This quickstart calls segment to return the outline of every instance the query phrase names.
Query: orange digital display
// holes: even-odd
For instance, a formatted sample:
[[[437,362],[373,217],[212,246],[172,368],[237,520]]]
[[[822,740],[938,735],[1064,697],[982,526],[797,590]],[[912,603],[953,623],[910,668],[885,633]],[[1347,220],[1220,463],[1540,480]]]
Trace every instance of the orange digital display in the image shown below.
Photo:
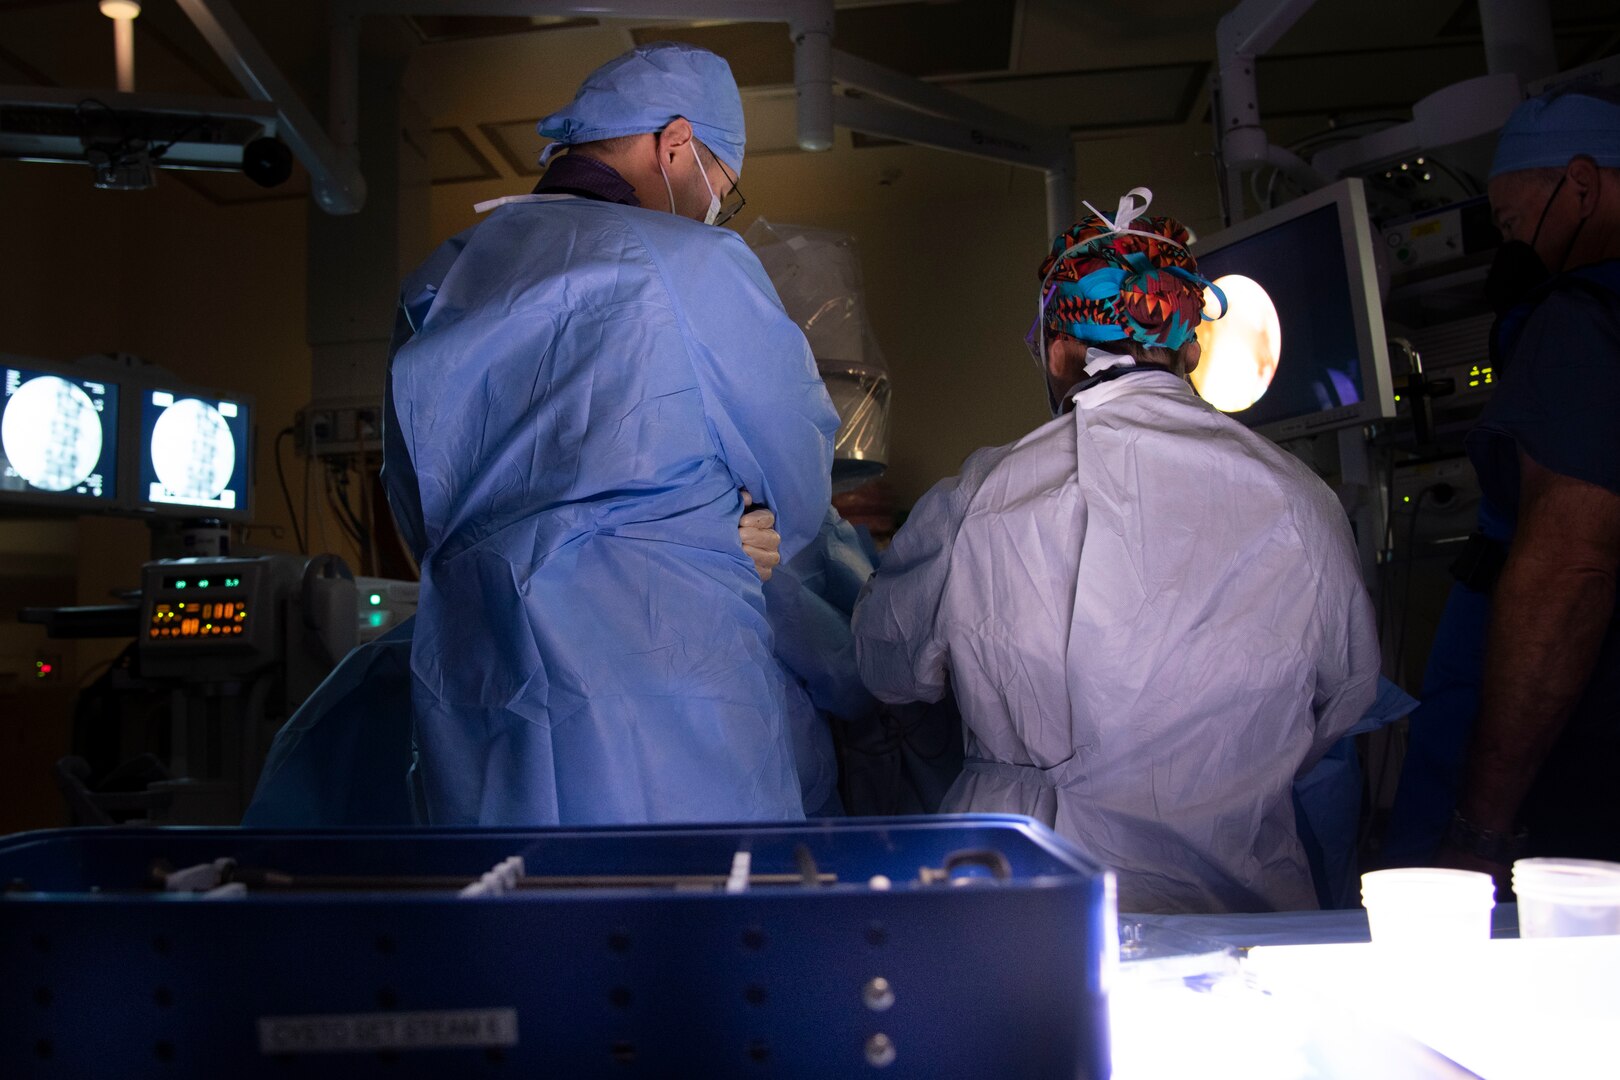
[[[226,638],[246,633],[248,610],[244,603],[233,601],[198,601],[159,602],[154,605],[148,630],[149,638],[156,639],[174,638],[191,639]]]

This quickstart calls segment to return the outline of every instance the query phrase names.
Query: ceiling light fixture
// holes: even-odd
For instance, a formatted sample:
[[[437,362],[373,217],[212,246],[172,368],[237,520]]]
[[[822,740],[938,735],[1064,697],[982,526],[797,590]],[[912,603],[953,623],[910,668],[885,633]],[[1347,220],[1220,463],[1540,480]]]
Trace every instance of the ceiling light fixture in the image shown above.
[[[135,0],[99,0],[99,10],[103,15],[113,20],[115,31],[115,50],[117,70],[117,85],[120,92],[129,93],[134,91],[134,50],[133,21],[141,12],[141,5]]]

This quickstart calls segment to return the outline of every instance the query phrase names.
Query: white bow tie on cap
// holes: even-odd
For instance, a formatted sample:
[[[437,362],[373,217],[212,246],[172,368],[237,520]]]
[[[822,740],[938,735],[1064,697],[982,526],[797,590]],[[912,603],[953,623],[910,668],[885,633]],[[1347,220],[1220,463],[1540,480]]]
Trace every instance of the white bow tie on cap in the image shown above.
[[[1152,191],[1145,187],[1135,187],[1120,198],[1115,216],[1111,221],[1088,202],[1082,202],[1092,213],[1111,225],[1116,230],[1128,233],[1130,224],[1145,213],[1152,200]],[[1139,206],[1135,202],[1139,197],[1141,201]]]
[[[1184,246],[1161,234],[1132,229],[1130,225],[1145,214],[1152,201],[1152,191],[1145,187],[1135,187],[1120,198],[1115,217],[1111,220],[1085,200],[1082,204],[1094,215],[1110,225],[1110,234],[1135,235],[1169,244],[1186,251]]]

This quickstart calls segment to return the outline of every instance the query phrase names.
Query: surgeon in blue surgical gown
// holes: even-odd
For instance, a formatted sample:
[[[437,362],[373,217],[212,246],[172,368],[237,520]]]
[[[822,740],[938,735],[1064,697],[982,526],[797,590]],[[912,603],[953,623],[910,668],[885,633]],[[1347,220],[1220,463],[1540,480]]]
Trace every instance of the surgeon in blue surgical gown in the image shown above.
[[[795,819],[803,813],[760,580],[737,538],[745,491],[775,512],[784,560],[815,538],[828,504],[832,437],[838,423],[805,342],[741,237],[713,226],[735,194],[745,146],[740,98],[726,62],[699,48],[660,42],[618,57],[589,76],[571,104],[540,122],[549,157],[566,148],[533,195],[504,198],[480,224],[449,241],[406,283],[390,381],[386,484],[401,530],[420,556],[423,590],[409,657],[421,798],[431,824],[540,825]]]
[[[411,617],[382,636],[353,650],[277,734],[243,825],[268,828],[316,828],[413,825],[427,821],[413,748],[410,659],[416,619]],[[833,717],[859,728],[874,721],[877,704],[859,680],[848,616],[872,565],[854,529],[829,507],[816,538],[789,562],[781,563],[762,511],[746,514],[739,535],[764,580],[767,614],[778,654],[773,673],[784,694],[787,727],[805,815],[836,816],[844,811],[838,792],[838,764],[830,722]]]

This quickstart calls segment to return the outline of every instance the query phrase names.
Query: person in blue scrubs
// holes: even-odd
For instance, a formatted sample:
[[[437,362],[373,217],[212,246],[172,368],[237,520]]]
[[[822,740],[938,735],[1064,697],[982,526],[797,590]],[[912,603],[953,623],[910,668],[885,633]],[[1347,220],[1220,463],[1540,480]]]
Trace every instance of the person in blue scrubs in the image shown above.
[[[1485,289],[1499,317],[1491,335],[1497,390],[1467,444],[1482,490],[1480,520],[1435,636],[1383,856],[1390,865],[1444,863],[1505,875],[1520,854],[1620,859],[1620,806],[1607,791],[1620,764],[1620,623],[1614,581],[1620,569],[1620,441],[1615,438],[1620,386],[1620,99],[1613,91],[1578,86],[1521,104],[1501,131],[1488,190],[1503,240]]]
[[[1486,503],[1503,518],[1509,539],[1490,594],[1478,708],[1462,769],[1456,809],[1440,847],[1441,864],[1494,872],[1501,881],[1519,854],[1620,861],[1620,804],[1612,790],[1620,764],[1620,605],[1616,601],[1620,562],[1620,272],[1620,97],[1611,90],[1578,87],[1529,100],[1514,111],[1499,140],[1487,192],[1504,241],[1487,285],[1499,307],[1513,306],[1501,321],[1502,373],[1492,399],[1466,444]]]
[[[480,224],[447,242],[405,285],[390,379],[385,479],[396,518],[422,564],[422,599],[409,648],[421,804],[431,824],[546,825],[796,819],[804,813],[760,578],[737,535],[746,495],[773,511],[785,561],[816,537],[830,500],[831,439],[839,424],[804,339],[741,237],[713,226],[736,199],[745,141],[740,97],[726,62],[701,48],[660,42],[617,57],[587,78],[571,104],[539,123],[555,162],[534,194],[503,199]]]

